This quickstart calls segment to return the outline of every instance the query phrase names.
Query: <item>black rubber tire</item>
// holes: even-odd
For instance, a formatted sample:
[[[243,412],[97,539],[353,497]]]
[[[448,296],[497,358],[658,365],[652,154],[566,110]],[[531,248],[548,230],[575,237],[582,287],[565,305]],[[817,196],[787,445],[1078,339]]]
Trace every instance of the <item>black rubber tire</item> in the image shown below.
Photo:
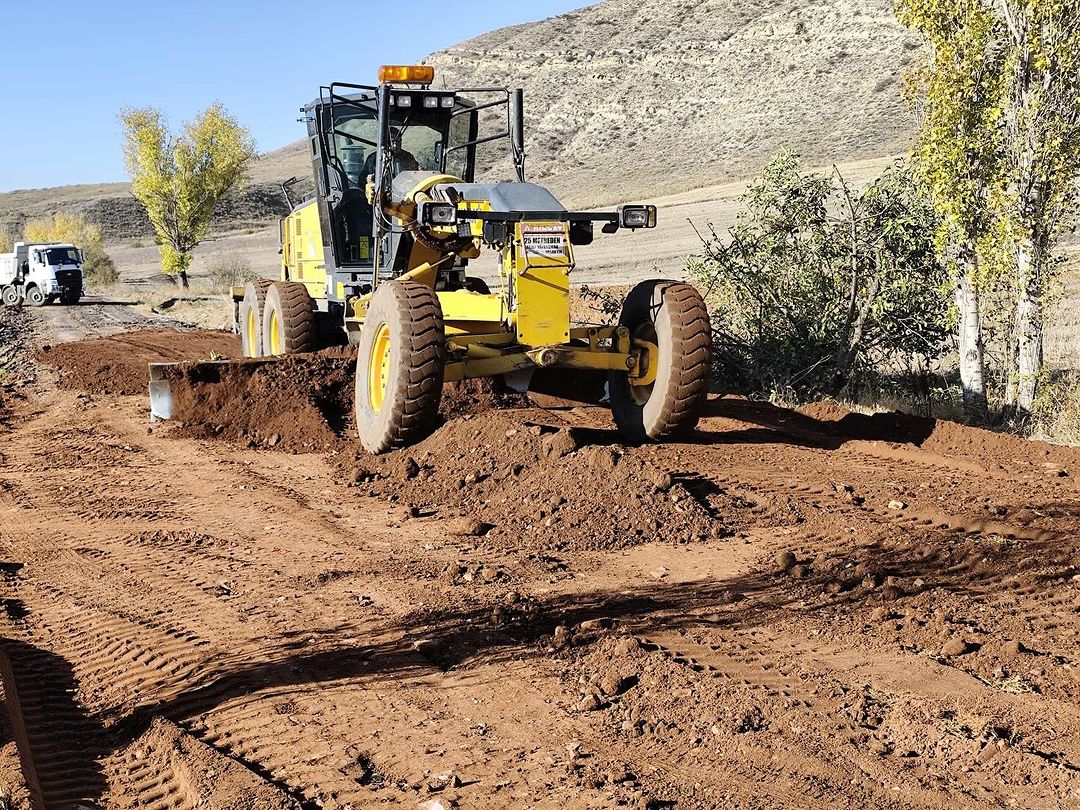
[[[616,425],[623,435],[635,441],[647,439],[660,440],[686,434],[696,426],[708,388],[711,365],[711,330],[707,308],[698,290],[687,283],[651,279],[635,286],[625,300],[619,322],[630,330],[631,337],[640,337],[656,343],[659,349],[656,379],[650,388],[632,389],[625,372],[609,372],[609,396]]]
[[[27,304],[31,306],[38,307],[44,306],[49,300],[42,291],[36,286],[30,286],[24,290],[24,298]]]
[[[487,295],[491,292],[488,284],[483,279],[476,277],[466,277],[464,281],[464,289],[471,292]]]
[[[441,396],[446,355],[446,344],[441,306],[435,291],[421,283],[395,280],[382,283],[375,291],[366,314],[358,348],[355,390],[355,413],[358,435],[365,449],[373,455],[407,446],[426,436],[436,423]],[[373,408],[368,380],[372,370],[377,335],[384,326],[388,332],[390,372],[387,380],[381,408]]]
[[[246,284],[244,297],[239,307],[238,325],[242,341],[243,357],[261,357],[263,353],[263,314],[267,293],[273,282],[267,279],[258,279]],[[250,332],[249,331],[249,316],[251,317]]]
[[[18,289],[12,285],[6,285],[0,291],[0,300],[5,305],[11,307],[18,306],[20,299]]]
[[[317,348],[317,336],[313,301],[305,286],[298,282],[273,282],[266,293],[263,309],[261,349],[264,356],[287,355],[313,351]],[[271,335],[276,321],[278,332],[276,338]],[[273,350],[276,343],[278,350]]]
[[[78,304],[81,299],[81,293],[74,292],[72,293],[64,293],[59,296],[60,303],[63,305],[70,306]]]

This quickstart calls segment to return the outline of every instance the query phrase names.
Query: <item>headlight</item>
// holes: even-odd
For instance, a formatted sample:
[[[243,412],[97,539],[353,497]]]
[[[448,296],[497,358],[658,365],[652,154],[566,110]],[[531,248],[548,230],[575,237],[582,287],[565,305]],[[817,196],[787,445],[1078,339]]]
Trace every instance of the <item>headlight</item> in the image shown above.
[[[619,219],[621,227],[633,230],[644,228],[652,228],[656,227],[657,208],[652,205],[627,205],[619,208]]]
[[[425,108],[432,109],[439,107],[439,97],[435,96],[425,96],[423,102]]]
[[[412,100],[411,96],[405,95],[400,95],[396,96],[396,106],[403,107],[412,107]]]
[[[426,226],[448,226],[457,223],[457,209],[455,205],[447,203],[426,201],[420,204],[419,217],[422,224]]]

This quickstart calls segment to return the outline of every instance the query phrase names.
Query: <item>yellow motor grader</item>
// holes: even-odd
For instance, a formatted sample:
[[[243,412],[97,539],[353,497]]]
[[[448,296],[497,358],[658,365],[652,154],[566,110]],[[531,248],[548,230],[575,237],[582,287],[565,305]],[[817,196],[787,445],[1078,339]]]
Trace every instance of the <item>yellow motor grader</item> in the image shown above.
[[[696,288],[681,282],[656,280],[639,283],[627,297],[617,326],[575,326],[571,324],[569,291],[575,247],[592,243],[596,224],[604,234],[656,227],[656,207],[629,204],[608,212],[569,212],[546,188],[525,181],[523,91],[500,88],[433,90],[434,68],[423,66],[383,66],[376,86],[331,83],[304,109],[315,189],[280,222],[282,266],[280,281],[259,280],[234,291],[235,311],[246,357],[260,357],[307,352],[344,341],[356,347],[355,415],[360,441],[369,452],[379,453],[415,442],[433,428],[444,382],[483,377],[503,377],[511,387],[527,391],[534,372],[552,376],[590,371],[606,374],[607,393],[618,429],[630,439],[663,439],[694,428],[710,372],[710,331],[707,310]],[[515,179],[483,182],[476,179],[479,149],[501,151]],[[497,290],[468,272],[486,248],[498,255]]]

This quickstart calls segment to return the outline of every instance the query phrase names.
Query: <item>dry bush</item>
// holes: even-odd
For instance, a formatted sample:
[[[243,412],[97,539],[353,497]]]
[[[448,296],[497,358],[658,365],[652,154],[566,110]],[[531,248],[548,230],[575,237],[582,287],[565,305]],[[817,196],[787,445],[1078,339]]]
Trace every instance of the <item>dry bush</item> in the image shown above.
[[[1030,437],[1060,444],[1080,445],[1080,371],[1059,372],[1041,385],[1032,412],[1030,428]]]
[[[245,256],[237,251],[213,256],[208,261],[206,267],[206,281],[211,290],[218,293],[227,293],[232,287],[245,285],[249,281],[259,278],[260,274],[253,269]]]

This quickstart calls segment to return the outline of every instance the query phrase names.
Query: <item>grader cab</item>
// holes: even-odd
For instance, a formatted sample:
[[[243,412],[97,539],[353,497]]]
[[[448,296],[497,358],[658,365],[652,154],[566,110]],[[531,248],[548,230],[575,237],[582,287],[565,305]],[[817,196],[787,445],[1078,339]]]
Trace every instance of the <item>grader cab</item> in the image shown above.
[[[706,389],[710,364],[709,320],[703,301],[693,286],[674,281],[643,281],[628,294],[617,326],[574,326],[570,317],[570,284],[575,248],[592,243],[596,224],[604,234],[655,228],[656,208],[648,205],[626,205],[609,212],[569,212],[546,187],[526,182],[522,92],[503,88],[433,90],[434,70],[428,66],[383,67],[378,86],[330,84],[303,111],[313,169],[314,193],[281,221],[281,280],[256,281],[233,293],[246,357],[304,353],[345,341],[358,348],[355,406],[358,436],[368,452],[379,453],[415,442],[433,427],[444,382],[482,377],[501,377],[518,390],[528,389],[533,373],[594,372],[607,377],[607,392],[618,428],[630,439],[663,439],[693,428]],[[486,250],[498,257],[497,284],[489,285],[469,271]],[[485,163],[515,177],[477,181],[480,148],[496,156]]]

